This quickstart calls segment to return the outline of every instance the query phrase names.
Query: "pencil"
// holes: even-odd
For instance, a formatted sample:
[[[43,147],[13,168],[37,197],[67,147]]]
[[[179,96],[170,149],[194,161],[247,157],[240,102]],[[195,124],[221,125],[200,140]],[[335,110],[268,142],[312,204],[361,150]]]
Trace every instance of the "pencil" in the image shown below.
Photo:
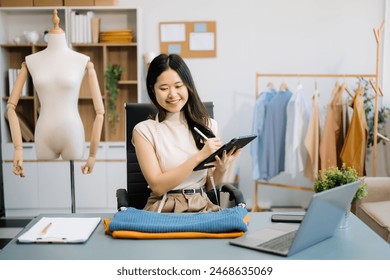
[[[45,226],[39,234],[39,236],[44,236],[45,235],[52,224],[52,222],[51,222]]]

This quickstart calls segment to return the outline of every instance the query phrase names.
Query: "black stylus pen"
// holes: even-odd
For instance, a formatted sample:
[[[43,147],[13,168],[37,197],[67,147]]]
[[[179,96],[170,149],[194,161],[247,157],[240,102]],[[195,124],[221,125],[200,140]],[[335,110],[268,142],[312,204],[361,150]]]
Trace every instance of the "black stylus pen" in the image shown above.
[[[203,138],[207,141],[208,139],[208,137],[204,134],[196,127],[194,127],[194,130]]]

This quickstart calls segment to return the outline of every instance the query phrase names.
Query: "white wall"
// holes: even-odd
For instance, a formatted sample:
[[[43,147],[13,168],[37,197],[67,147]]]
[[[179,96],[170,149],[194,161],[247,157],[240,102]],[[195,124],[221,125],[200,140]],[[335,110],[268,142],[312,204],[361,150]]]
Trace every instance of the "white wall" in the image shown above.
[[[222,138],[226,141],[235,136],[250,133],[255,99],[255,72],[292,73],[375,73],[375,41],[372,29],[377,28],[385,17],[385,0],[272,0],[144,0],[121,0],[119,6],[141,7],[142,18],[142,28],[138,38],[142,43],[143,52],[159,52],[159,38],[158,23],[164,21],[217,21],[217,57],[206,59],[186,59],[192,72],[202,99],[215,101],[215,117],[219,123]],[[294,204],[304,206],[310,197],[310,192],[294,191],[277,188],[261,187],[259,199],[260,206]],[[249,206],[253,205],[253,182],[251,178],[251,161],[248,149],[244,149],[240,161],[240,186],[243,190]],[[322,81],[318,83],[325,104],[334,80]],[[313,84],[313,80],[307,81],[309,94]],[[297,80],[287,80],[292,89]],[[147,101],[146,93],[142,101]]]

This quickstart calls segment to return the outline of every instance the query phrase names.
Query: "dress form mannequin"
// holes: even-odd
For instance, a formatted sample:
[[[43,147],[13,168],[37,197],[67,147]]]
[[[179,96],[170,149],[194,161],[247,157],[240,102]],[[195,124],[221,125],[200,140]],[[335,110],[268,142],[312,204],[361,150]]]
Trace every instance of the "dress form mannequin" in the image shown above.
[[[35,142],[37,159],[42,160],[56,159],[60,157],[66,160],[82,159],[84,152],[84,130],[78,110],[78,94],[86,69],[96,116],[92,130],[89,156],[87,161],[82,167],[82,173],[87,174],[92,172],[99,143],[104,119],[104,108],[95,70],[93,64],[89,61],[89,57],[71,50],[67,44],[64,31],[60,28],[56,10],[54,10],[53,17],[54,28],[49,32],[47,48],[37,53],[32,54],[26,57],[26,62],[22,63],[21,71],[16,81],[7,105],[11,134],[14,145],[13,173],[19,176],[24,177],[21,129],[15,110],[21,94],[22,87],[27,78],[28,71],[30,73],[41,105],[40,112],[35,131]]]

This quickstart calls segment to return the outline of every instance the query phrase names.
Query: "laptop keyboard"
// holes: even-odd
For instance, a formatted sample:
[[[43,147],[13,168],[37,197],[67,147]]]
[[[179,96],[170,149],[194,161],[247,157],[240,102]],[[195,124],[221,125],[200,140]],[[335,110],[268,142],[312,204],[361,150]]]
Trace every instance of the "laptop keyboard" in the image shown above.
[[[285,234],[278,237],[265,242],[258,245],[257,247],[275,252],[286,253],[287,253],[292,243],[297,232],[297,230]]]

